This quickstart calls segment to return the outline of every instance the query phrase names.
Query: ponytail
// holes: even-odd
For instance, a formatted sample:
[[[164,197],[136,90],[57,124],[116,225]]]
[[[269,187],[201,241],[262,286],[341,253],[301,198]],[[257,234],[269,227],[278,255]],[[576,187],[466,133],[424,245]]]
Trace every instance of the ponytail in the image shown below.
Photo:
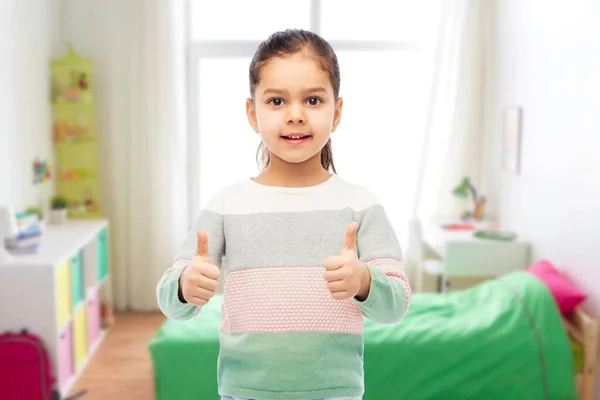
[[[330,172],[330,168],[333,173],[337,174],[334,163],[333,159],[332,146],[331,140],[330,138],[324,147],[321,152],[321,163],[324,169]]]
[[[331,138],[328,141],[321,151],[321,164],[324,169],[328,171],[332,171],[333,173],[337,174],[333,159]],[[262,141],[257,150],[256,158],[259,169],[263,171],[267,168],[270,163],[270,155],[268,150]]]

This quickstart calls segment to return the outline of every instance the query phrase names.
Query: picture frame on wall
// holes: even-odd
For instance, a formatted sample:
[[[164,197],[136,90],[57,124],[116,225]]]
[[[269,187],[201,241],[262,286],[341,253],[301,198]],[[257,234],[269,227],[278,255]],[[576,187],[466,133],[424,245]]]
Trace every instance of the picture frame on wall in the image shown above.
[[[521,173],[522,143],[522,127],[523,111],[521,106],[511,106],[504,109],[503,128],[503,151],[502,166],[505,171],[517,175]]]

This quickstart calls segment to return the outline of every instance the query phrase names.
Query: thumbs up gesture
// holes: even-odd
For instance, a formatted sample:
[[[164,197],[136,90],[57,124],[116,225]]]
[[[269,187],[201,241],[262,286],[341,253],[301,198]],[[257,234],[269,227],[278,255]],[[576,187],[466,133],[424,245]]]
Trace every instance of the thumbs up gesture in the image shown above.
[[[359,300],[364,300],[368,295],[370,287],[370,273],[365,264],[359,261],[356,246],[356,237],[358,226],[357,222],[351,222],[347,229],[343,248],[339,255],[329,257],[325,262],[325,271],[324,276],[329,290],[334,299],[343,300],[355,297]]]
[[[213,296],[218,284],[218,278],[220,274],[220,269],[216,266],[210,263],[207,233],[202,230],[198,230],[197,235],[197,248],[196,253],[190,265],[186,267],[180,277],[179,284],[183,297],[186,302],[200,306],[205,305]]]

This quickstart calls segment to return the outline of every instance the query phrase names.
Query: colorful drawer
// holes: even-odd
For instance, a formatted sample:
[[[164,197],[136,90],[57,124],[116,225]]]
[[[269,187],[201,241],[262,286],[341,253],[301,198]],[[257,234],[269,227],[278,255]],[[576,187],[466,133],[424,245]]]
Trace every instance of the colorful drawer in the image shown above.
[[[107,276],[109,270],[108,245],[108,234],[106,228],[99,233],[97,238],[98,246],[98,276],[100,282]]]
[[[73,326],[70,320],[59,333],[58,344],[58,357],[59,363],[58,378],[60,387],[64,387],[73,374]]]
[[[100,334],[100,299],[98,290],[94,290],[89,296],[86,304],[87,322],[87,331],[88,349],[94,345],[98,339]]]
[[[55,296],[57,315],[57,324],[59,329],[63,327],[72,315],[72,295],[71,280],[70,261],[66,261],[55,269]]]
[[[82,255],[81,251],[75,254],[71,259],[71,277],[73,306],[76,307],[85,300],[85,289],[83,263]]]
[[[74,333],[74,356],[75,368],[78,369],[84,361],[87,354],[87,328],[86,307],[82,305],[75,314],[74,319]]]

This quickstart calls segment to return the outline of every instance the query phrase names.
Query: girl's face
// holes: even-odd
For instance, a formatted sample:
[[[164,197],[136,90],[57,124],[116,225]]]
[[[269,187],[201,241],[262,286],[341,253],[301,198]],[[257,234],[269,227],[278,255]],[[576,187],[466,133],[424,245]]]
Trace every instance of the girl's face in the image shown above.
[[[255,87],[254,100],[248,99],[246,105],[249,122],[255,132],[260,134],[263,142],[270,152],[272,162],[277,158],[287,163],[297,164],[316,159],[320,164],[320,151],[326,145],[331,133],[335,131],[341,119],[342,99],[335,99],[333,88],[328,74],[319,64],[318,60],[306,54],[297,54],[283,58],[273,58],[261,67],[259,84]]]

